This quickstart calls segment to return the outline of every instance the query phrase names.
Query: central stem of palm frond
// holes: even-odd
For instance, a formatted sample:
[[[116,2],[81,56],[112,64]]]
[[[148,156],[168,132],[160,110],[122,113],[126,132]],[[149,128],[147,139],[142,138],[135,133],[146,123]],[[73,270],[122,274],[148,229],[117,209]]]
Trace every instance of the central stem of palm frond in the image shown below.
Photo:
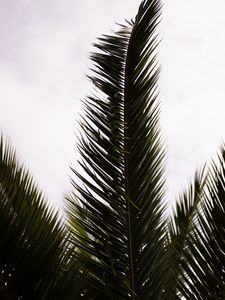
[[[134,282],[134,275],[133,271],[134,269],[133,263],[133,259],[132,232],[132,223],[131,204],[132,206],[129,187],[130,186],[129,177],[130,172],[129,169],[130,144],[129,127],[129,122],[128,117],[129,115],[128,110],[129,106],[128,83],[128,74],[129,70],[128,66],[129,62],[129,42],[128,44],[126,58],[125,68],[124,73],[125,76],[124,81],[124,126],[125,124],[124,131],[124,162],[125,184],[125,195],[126,199],[127,217],[128,242],[128,251],[129,267],[130,283],[130,287],[132,292],[131,297],[131,299],[135,299]]]

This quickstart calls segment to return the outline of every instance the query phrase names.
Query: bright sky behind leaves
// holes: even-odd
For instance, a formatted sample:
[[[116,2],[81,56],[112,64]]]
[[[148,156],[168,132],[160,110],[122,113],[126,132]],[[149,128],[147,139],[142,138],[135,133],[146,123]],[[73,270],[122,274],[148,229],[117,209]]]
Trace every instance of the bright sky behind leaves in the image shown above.
[[[89,51],[93,50],[91,44],[96,41],[96,37],[104,33],[109,33],[111,29],[116,28],[115,23],[120,23],[135,16],[140,1],[134,0],[113,1],[99,0],[6,0],[0,0],[0,38],[1,42],[0,55],[0,129],[11,138],[18,151],[20,157],[30,169],[42,189],[52,201],[59,204],[64,192],[70,188],[69,175],[71,175],[69,165],[75,163],[77,157],[75,149],[76,143],[75,133],[78,127],[76,121],[81,110],[81,101],[91,89],[90,83],[85,76],[90,66],[88,59]],[[162,69],[160,82],[163,132],[168,146],[168,164],[167,168],[168,182],[168,200],[172,202],[174,198],[183,188],[198,167],[215,155],[225,135],[225,120],[224,116],[225,104],[225,33],[225,2],[218,0],[212,5],[212,1],[172,0],[165,2],[162,16],[163,20],[160,26],[162,41],[160,48],[159,59]]]

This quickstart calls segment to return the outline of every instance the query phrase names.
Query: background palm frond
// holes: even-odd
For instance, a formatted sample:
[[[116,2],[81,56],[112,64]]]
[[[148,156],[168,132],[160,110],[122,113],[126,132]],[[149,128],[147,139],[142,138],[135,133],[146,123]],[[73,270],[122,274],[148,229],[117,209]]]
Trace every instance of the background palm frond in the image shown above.
[[[187,246],[184,252],[184,256],[181,265],[183,272],[183,276],[179,287],[182,294],[187,298],[199,300],[204,299],[224,299],[225,295],[225,255],[224,251],[225,247],[225,180],[225,149],[223,146],[219,155],[219,163],[213,163],[207,179],[203,194],[202,195],[202,203],[197,212],[197,220],[194,222],[192,231],[187,240]]]
[[[68,234],[65,227],[59,219],[57,214],[54,209],[49,206],[27,170],[22,165],[18,163],[14,149],[10,145],[8,141],[1,136],[0,143],[0,232],[1,239],[0,248],[0,299],[6,298],[10,295],[16,299],[20,297],[23,299],[62,299],[62,290],[65,294],[71,280],[66,272],[72,266],[67,257],[70,246],[66,240]],[[71,288],[71,296],[73,293],[73,288]]]
[[[182,278],[183,271],[181,268],[181,263],[183,259],[184,253],[187,246],[187,241],[189,237],[193,230],[193,226],[196,222],[198,209],[201,206],[203,189],[205,184],[205,175],[204,169],[200,172],[196,172],[194,180],[188,187],[186,191],[178,198],[175,208],[170,219],[168,223],[168,234],[167,239],[166,254],[168,258],[168,273],[163,296],[163,299],[179,299],[179,288],[178,290],[180,276]]]

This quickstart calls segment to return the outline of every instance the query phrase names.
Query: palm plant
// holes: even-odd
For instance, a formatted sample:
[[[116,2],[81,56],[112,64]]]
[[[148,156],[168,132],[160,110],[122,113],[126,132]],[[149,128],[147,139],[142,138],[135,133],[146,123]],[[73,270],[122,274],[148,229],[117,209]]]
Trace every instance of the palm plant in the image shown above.
[[[160,132],[158,90],[157,82],[159,71],[156,56],[158,41],[157,26],[160,18],[161,4],[159,0],[143,0],[140,5],[136,18],[125,25],[121,25],[115,34],[102,36],[96,45],[97,51],[91,55],[94,66],[90,79],[98,92],[84,100],[85,114],[81,122],[82,132],[79,139],[79,150],[82,158],[80,164],[84,170],[80,173],[73,169],[76,178],[72,181],[74,189],[66,198],[66,221],[58,219],[56,212],[46,204],[43,197],[26,170],[18,164],[13,150],[1,139],[0,147],[0,264],[2,272],[0,276],[0,298],[15,299],[104,299],[225,299],[225,217],[225,148],[220,148],[219,163],[213,163],[207,172],[197,173],[190,187],[181,196],[171,217],[166,217],[164,195],[164,159],[165,153]]]

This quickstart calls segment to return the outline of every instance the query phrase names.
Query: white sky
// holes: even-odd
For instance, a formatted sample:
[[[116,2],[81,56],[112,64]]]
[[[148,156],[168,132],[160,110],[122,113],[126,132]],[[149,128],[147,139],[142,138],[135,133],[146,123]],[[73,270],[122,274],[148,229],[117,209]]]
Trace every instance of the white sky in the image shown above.
[[[30,169],[42,189],[52,201],[58,204],[64,192],[70,188],[69,175],[69,164],[76,162],[76,141],[74,133],[78,126],[76,120],[81,109],[81,101],[92,88],[85,76],[90,65],[88,57],[91,46],[98,36],[115,27],[115,22],[120,23],[135,16],[140,1],[134,0],[66,0],[0,0],[0,129],[10,137],[16,147],[20,157]],[[193,174],[196,168],[215,155],[221,142],[225,137],[225,121],[224,117],[225,101],[225,33],[225,1],[218,0],[214,3],[208,0],[173,0],[164,2],[161,29],[163,40],[161,44],[159,59],[162,66],[160,83],[162,107],[162,120],[163,132],[166,137],[168,146],[168,198],[170,202],[184,187]]]

